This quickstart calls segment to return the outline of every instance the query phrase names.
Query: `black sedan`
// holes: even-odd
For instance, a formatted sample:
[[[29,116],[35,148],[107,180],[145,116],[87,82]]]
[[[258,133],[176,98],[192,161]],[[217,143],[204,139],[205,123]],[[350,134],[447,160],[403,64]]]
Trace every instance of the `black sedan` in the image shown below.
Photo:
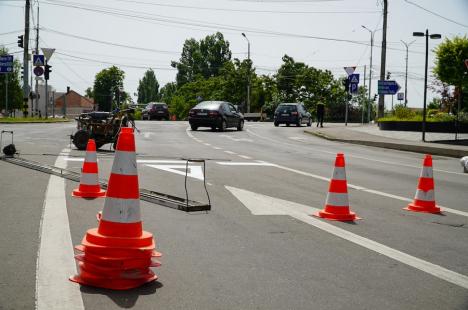
[[[189,122],[192,130],[196,130],[200,127],[209,127],[213,130],[225,131],[228,127],[235,127],[239,131],[243,130],[244,122],[244,117],[231,103],[223,101],[203,101],[192,108],[189,112]]]

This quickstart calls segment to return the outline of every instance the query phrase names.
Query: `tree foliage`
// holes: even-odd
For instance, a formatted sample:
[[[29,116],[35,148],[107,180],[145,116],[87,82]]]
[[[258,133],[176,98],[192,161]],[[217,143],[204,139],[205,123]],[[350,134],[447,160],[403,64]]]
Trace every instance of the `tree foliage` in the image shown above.
[[[139,85],[137,89],[138,93],[138,97],[137,102],[143,104],[160,100],[159,88],[159,84],[157,80],[154,72],[152,69],[148,69],[145,73],[143,77],[139,82]]]
[[[14,60],[14,69],[12,73],[4,74],[0,74],[0,111],[5,109],[6,102],[5,101],[6,95],[5,90],[6,77],[8,74],[8,110],[10,111],[23,108],[23,94],[22,89],[20,84],[21,66],[18,60]],[[0,48],[0,55],[8,55],[8,50],[5,48]]]
[[[103,70],[96,74],[95,79],[93,90],[95,102],[98,106],[100,111],[110,111],[117,105],[117,101],[124,102],[129,98],[128,94],[120,91],[123,89],[123,82],[125,75],[124,71],[115,66],[111,67]]]
[[[219,75],[220,70],[226,62],[230,61],[231,57],[231,52],[229,48],[229,42],[225,40],[223,34],[219,32],[215,33],[215,34],[206,36],[205,38],[199,41],[192,38],[185,41],[181,56],[178,62],[173,61],[171,65],[178,70],[176,78],[177,85],[180,86],[196,80],[200,76],[206,79],[212,77]]]
[[[458,36],[451,39],[447,39],[435,48],[436,58],[434,72],[438,79],[444,83],[455,86],[459,86],[463,84],[465,87],[468,86],[468,79],[463,77],[467,69],[463,60],[468,59],[468,37],[458,37]]]

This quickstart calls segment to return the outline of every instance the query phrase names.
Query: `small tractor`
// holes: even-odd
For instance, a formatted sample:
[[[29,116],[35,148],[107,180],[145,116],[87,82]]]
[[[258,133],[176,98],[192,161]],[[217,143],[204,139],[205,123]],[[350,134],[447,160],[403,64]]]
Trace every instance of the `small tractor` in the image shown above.
[[[77,121],[77,132],[71,136],[74,145],[80,150],[85,150],[87,145],[88,139],[94,139],[96,143],[96,147],[99,148],[108,143],[112,143],[115,150],[117,139],[121,127],[127,127],[129,123],[136,129],[133,116],[134,110],[132,109],[125,109],[123,110],[118,110],[111,112],[107,112],[95,111],[87,113],[83,113],[78,117],[74,119]]]

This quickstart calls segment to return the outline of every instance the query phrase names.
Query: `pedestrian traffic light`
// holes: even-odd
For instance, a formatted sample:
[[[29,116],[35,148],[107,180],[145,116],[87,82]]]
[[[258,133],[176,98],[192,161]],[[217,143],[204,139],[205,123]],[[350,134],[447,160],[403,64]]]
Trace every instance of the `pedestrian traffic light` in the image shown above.
[[[49,76],[50,72],[51,72],[53,71],[49,68],[53,67],[49,65],[45,65],[45,67],[44,76],[45,80],[49,80]]]
[[[24,46],[24,39],[23,41],[24,36],[23,35],[19,35],[21,36],[18,36],[18,42],[17,40],[18,44],[18,47],[23,48]]]

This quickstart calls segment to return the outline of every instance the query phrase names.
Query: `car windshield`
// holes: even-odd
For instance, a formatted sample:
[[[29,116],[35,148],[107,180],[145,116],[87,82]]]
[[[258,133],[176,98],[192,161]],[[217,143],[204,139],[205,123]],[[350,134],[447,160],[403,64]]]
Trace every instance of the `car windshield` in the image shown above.
[[[294,105],[280,105],[279,107],[278,105],[277,112],[280,113],[288,113],[297,111],[297,107]]]
[[[167,108],[167,105],[165,104],[155,104],[154,106],[157,108]]]
[[[205,101],[200,103],[193,108],[198,109],[203,109],[214,110],[219,109],[221,102],[211,101]]]

